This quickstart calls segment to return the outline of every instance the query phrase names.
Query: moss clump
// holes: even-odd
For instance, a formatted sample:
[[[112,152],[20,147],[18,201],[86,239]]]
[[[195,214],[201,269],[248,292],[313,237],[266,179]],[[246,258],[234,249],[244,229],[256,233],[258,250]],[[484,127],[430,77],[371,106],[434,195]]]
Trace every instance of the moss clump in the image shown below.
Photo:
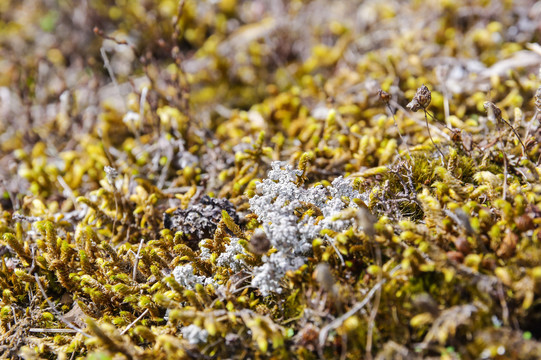
[[[0,353],[4,358],[205,358],[541,359],[540,307],[541,291],[541,170],[541,105],[539,31],[531,2],[496,4],[480,1],[403,3],[343,2],[196,1],[36,2],[6,0],[0,3]]]

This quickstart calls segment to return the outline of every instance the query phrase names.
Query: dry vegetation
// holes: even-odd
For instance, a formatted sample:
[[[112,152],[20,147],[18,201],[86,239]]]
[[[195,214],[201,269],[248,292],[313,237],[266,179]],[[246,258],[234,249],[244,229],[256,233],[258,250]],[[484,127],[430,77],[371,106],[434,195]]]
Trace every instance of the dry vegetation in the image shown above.
[[[436,1],[116,0],[2,0],[0,6],[0,357],[16,359],[214,359],[541,359],[541,45],[541,4],[534,1]]]

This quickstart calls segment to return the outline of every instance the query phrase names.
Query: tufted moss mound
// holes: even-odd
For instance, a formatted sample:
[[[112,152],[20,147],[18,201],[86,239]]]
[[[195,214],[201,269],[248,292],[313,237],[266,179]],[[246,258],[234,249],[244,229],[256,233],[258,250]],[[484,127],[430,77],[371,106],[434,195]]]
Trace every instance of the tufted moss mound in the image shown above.
[[[61,1],[0,1],[0,357],[11,359],[193,359],[541,359],[541,72],[541,7],[534,1],[291,1],[257,0]]]

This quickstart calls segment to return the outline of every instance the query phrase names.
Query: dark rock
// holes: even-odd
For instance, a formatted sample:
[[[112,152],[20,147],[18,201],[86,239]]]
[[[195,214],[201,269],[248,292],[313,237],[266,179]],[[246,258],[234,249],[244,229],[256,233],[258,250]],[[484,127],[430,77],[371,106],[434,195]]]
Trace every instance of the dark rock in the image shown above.
[[[236,223],[239,223],[239,218],[232,203],[225,199],[216,199],[205,195],[196,203],[191,205],[186,209],[178,209],[170,214],[164,213],[164,227],[175,232],[182,232],[187,245],[196,250],[200,240],[207,238],[212,238],[219,222],[222,217],[222,210],[225,210]]]

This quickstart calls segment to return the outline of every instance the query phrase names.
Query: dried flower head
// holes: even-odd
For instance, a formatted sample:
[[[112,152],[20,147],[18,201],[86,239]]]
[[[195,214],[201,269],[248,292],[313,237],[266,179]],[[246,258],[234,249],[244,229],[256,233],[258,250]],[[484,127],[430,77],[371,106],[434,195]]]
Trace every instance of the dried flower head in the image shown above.
[[[413,99],[407,106],[408,109],[415,112],[421,109],[426,109],[429,105],[431,101],[431,91],[423,84],[417,91]]]
[[[522,232],[523,232],[534,229],[535,228],[535,224],[532,218],[527,214],[523,214],[515,219],[515,223],[518,230]]]
[[[385,91],[381,89],[379,89],[377,93],[379,97],[380,101],[387,105],[392,97],[390,94]]]
[[[502,114],[501,109],[500,109],[493,103],[489,101],[486,101],[483,105],[485,109],[489,115],[490,117],[491,112],[496,120],[501,120],[502,118]]]

